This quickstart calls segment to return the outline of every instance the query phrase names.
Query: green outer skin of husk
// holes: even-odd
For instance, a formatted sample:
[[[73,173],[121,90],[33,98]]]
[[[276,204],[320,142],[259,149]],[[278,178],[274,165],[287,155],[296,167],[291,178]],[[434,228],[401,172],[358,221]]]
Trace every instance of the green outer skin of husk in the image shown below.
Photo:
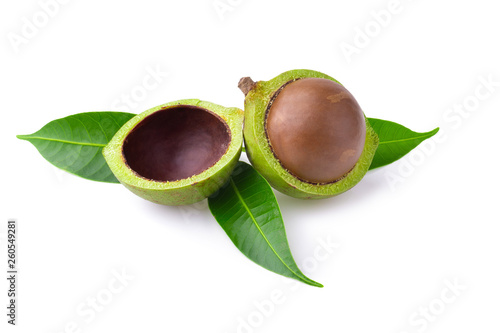
[[[152,202],[165,205],[182,205],[191,204],[203,200],[215,192],[226,182],[239,159],[241,152],[243,140],[242,134],[243,120],[243,110],[236,108],[228,108],[208,102],[195,99],[185,99],[164,104],[150,109],[130,119],[115,135],[103,150],[104,157],[114,175],[124,186],[137,195]],[[231,134],[231,141],[226,152],[216,164],[201,173],[182,180],[167,182],[163,182],[146,179],[137,175],[126,163],[122,153],[123,142],[133,128],[146,117],[159,110],[174,107],[180,105],[187,105],[200,107],[212,111],[222,118],[228,124]]]
[[[319,199],[331,197],[342,193],[356,185],[364,176],[368,170],[378,145],[378,137],[366,118],[366,134],[365,145],[359,160],[351,171],[343,178],[335,183],[325,184],[313,184],[301,181],[290,174],[278,161],[271,150],[265,131],[265,119],[267,106],[276,90],[289,81],[300,78],[322,78],[331,80],[340,84],[337,80],[325,74],[310,70],[292,70],[281,74],[269,81],[259,81],[248,93],[245,99],[245,115],[244,136],[246,153],[250,161],[257,171],[263,175],[274,188],[287,195],[303,199]]]

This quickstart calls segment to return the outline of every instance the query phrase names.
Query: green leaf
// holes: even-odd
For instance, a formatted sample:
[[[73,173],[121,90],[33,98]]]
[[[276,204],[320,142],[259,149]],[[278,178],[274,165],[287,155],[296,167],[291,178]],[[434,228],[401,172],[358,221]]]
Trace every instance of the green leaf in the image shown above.
[[[243,162],[239,162],[229,180],[218,192],[208,199],[209,207],[213,215],[232,241],[240,251],[252,261],[271,271],[316,287],[323,287],[322,285],[308,278],[300,271],[295,262],[290,251],[280,210],[274,194],[269,184],[253,167]]]
[[[76,175],[90,180],[113,183],[119,183],[112,173],[102,155],[102,149],[114,135],[134,114],[118,112],[85,112],[52,121],[47,124],[38,131],[30,135],[17,135],[18,138],[31,142],[45,159],[55,166]]]
[[[436,134],[439,130],[439,127],[429,132],[421,133],[415,132],[401,125],[394,122],[372,118],[368,118],[370,124],[379,137],[379,144],[370,168],[372,169],[387,165],[399,159],[408,153],[420,144],[420,143]]]

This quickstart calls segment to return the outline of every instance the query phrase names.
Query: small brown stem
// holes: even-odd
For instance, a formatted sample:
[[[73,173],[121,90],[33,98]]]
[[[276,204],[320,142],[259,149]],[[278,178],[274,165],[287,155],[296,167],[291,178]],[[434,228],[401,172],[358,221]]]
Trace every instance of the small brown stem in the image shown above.
[[[244,77],[242,78],[241,78],[238,84],[238,86],[240,89],[245,95],[246,96],[250,90],[252,90],[256,84],[250,77]]]

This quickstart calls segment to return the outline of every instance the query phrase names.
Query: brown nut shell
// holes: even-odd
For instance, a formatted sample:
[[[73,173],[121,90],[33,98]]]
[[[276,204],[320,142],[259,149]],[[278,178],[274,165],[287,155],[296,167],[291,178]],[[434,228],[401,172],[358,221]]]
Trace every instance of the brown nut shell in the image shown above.
[[[269,105],[266,120],[266,134],[273,152],[284,168],[299,179],[311,183],[331,183],[340,180],[353,168],[360,157],[365,143],[366,125],[363,112],[351,93],[338,83],[331,80],[319,78],[303,78],[284,85]]]

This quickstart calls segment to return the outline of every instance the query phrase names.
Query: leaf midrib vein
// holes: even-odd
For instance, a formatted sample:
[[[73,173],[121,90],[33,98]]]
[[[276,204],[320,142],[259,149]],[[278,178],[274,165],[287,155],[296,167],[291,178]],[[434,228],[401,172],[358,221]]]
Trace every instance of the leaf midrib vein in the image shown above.
[[[104,147],[106,146],[106,144],[90,143],[82,142],[78,142],[66,140],[50,138],[41,137],[25,136],[19,136],[19,138],[24,139],[28,139],[26,140],[32,139],[36,139],[50,141],[59,142],[68,144],[81,145],[87,146]]]
[[[270,243],[258,224],[249,208],[246,204],[242,197],[233,180],[234,179],[230,179],[231,186],[232,186],[238,198],[251,218],[254,224],[266,242],[273,252],[286,268],[299,279],[307,283],[309,283],[309,282],[299,275],[296,274],[283,260]]]
[[[379,142],[379,146],[380,145],[391,143],[401,142],[415,140],[422,138],[426,138],[433,135],[429,134],[426,134],[424,135],[418,136],[409,138],[401,139],[394,140],[384,141]]]

